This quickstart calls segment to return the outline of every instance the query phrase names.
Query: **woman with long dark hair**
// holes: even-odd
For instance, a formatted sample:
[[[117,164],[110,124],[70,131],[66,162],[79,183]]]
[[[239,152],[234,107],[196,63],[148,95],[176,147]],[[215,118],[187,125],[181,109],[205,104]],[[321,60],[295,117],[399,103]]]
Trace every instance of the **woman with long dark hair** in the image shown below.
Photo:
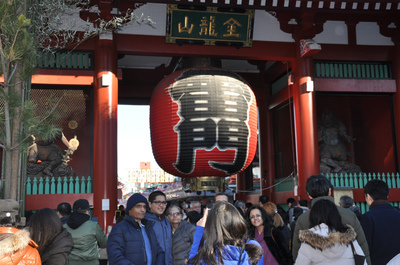
[[[295,265],[306,265],[308,264],[323,265],[327,264],[332,265],[354,265],[355,263],[352,247],[353,246],[357,254],[364,255],[364,254],[356,239],[356,233],[351,226],[343,224],[338,210],[335,204],[331,201],[322,199],[315,202],[310,211],[309,219],[311,228],[307,230],[300,230],[299,237],[301,244]],[[364,264],[367,264],[365,260]]]
[[[206,209],[203,218],[197,224],[194,240],[189,256],[188,264],[193,265],[218,265],[222,264],[229,265],[262,265],[262,249],[256,241],[247,239],[247,227],[246,222],[236,208],[231,204],[227,202],[216,202],[211,209]]]
[[[247,214],[247,219],[249,226],[249,234],[250,238],[254,239],[259,242],[263,249],[264,253],[264,265],[291,265],[292,261],[291,254],[285,242],[284,236],[280,230],[274,226],[271,219],[263,207],[256,205],[254,205],[248,209]]]
[[[54,210],[47,208],[43,208],[32,215],[29,224],[32,239],[39,245],[38,250],[42,260],[42,265],[67,265],[69,252],[73,245],[73,241],[69,232],[63,227],[60,219]]]

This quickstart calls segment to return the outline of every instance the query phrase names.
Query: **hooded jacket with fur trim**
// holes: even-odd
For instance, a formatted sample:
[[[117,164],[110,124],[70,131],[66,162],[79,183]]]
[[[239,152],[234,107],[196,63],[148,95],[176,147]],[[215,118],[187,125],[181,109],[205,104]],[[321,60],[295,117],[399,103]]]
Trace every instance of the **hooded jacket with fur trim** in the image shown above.
[[[364,255],[362,250],[356,239],[356,232],[350,225],[345,233],[336,232],[330,232],[328,226],[324,223],[307,230],[301,230],[299,234],[299,238],[302,243],[301,244],[295,265],[306,265],[310,264],[317,265],[354,265],[355,263],[352,249],[350,244],[352,241],[357,254]],[[367,264],[365,260],[365,265]]]
[[[23,265],[41,265],[41,259],[39,254],[37,250],[38,245],[33,241],[31,239],[28,230],[20,230],[16,228],[12,227],[0,227],[0,264],[5,265],[16,265],[14,264]]]
[[[343,208],[337,205],[337,208],[341,217],[342,224],[347,224],[353,227],[357,235],[356,239],[359,245],[360,244],[367,259],[367,263],[371,265],[370,261],[368,244],[366,240],[366,237],[359,221],[357,217],[353,212],[348,209]],[[299,233],[300,230],[305,230],[310,228],[309,215],[311,211],[307,211],[299,216],[296,222],[295,230],[294,230],[292,242],[292,249],[293,259],[296,259],[297,257],[300,246]],[[314,203],[320,200],[328,200],[334,202],[333,197],[329,196],[320,196],[322,197],[313,198],[311,202],[311,208]]]

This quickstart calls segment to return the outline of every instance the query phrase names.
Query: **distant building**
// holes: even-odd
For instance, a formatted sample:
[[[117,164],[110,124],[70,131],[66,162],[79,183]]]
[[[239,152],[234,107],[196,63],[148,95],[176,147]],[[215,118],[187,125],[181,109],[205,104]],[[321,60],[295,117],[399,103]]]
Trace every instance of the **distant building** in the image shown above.
[[[150,164],[152,163],[149,162],[140,162],[140,169],[150,169],[151,168]]]

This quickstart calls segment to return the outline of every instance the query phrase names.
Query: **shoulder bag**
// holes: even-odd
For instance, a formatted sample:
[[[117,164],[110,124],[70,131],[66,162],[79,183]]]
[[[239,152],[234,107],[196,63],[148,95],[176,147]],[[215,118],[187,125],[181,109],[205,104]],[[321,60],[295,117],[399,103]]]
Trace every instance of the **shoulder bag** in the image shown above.
[[[354,247],[353,242],[350,242],[350,243],[352,250],[355,261],[355,265],[364,265],[366,257],[362,255],[357,254]]]

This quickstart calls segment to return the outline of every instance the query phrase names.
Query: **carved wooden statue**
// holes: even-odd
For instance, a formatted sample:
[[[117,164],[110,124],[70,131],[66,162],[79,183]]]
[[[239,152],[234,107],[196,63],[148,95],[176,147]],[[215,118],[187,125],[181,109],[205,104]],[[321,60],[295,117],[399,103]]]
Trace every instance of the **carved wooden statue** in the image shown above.
[[[321,173],[355,173],[361,171],[359,167],[347,160],[349,154],[345,142],[351,143],[357,140],[347,134],[347,130],[343,122],[336,118],[333,112],[326,109],[319,119],[318,124],[318,131],[319,151],[321,169]]]
[[[28,154],[28,174],[37,174],[41,172],[48,176],[53,176],[54,170],[58,167],[64,163],[66,167],[63,171],[68,175],[71,170],[67,163],[70,159],[69,155],[70,157],[80,144],[76,137],[68,141],[64,134],[60,133],[55,139],[50,139],[44,140],[36,139],[32,134],[33,144],[29,147]],[[60,139],[67,148],[66,152],[62,150],[55,142],[56,139]]]

